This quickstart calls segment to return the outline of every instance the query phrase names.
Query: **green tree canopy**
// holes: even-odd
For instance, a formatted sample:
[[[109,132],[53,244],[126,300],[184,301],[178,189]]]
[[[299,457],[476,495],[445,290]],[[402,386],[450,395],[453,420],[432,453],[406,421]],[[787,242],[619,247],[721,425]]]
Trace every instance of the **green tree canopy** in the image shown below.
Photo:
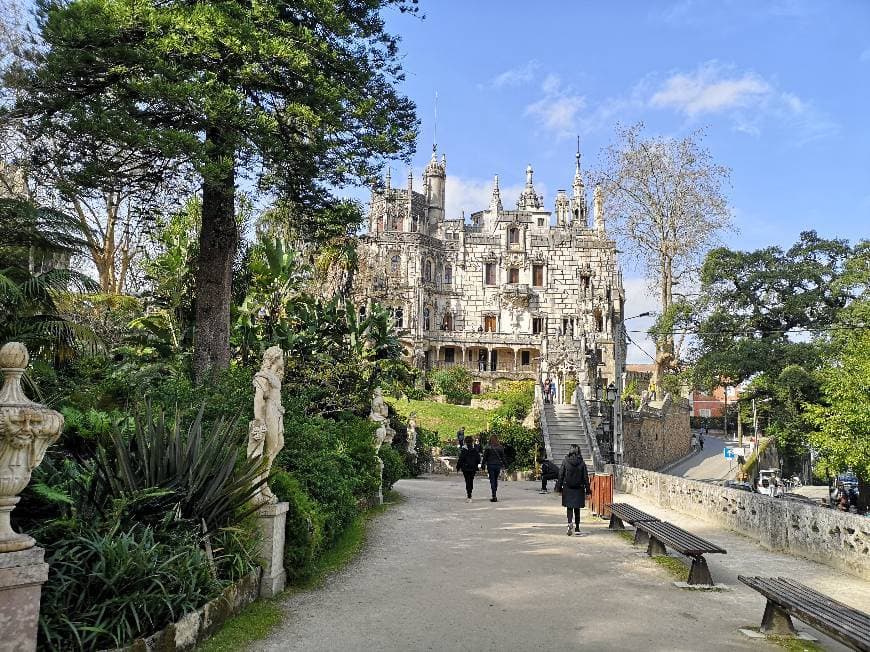
[[[229,331],[232,267],[237,246],[236,185],[240,176],[253,176],[262,187],[294,202],[300,221],[331,203],[331,187],[369,182],[388,157],[409,158],[416,135],[415,106],[395,89],[403,75],[398,60],[398,39],[386,32],[381,11],[389,7],[415,12],[417,0],[309,0],[188,2],[180,0],[40,0],[36,16],[42,42],[32,49],[27,60],[6,70],[6,83],[16,89],[15,117],[24,118],[34,140],[50,144],[35,154],[50,159],[70,181],[97,188],[106,178],[134,186],[156,186],[181,173],[194,172],[202,182],[202,218],[196,286],[195,370],[201,379],[210,368],[229,364]],[[310,223],[311,237],[316,239],[319,221]]]

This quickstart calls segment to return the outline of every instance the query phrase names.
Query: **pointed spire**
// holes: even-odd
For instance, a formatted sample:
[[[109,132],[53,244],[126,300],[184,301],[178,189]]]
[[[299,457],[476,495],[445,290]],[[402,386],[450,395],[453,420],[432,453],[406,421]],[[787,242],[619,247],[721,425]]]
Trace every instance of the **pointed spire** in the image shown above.
[[[412,170],[409,166],[407,178],[407,185],[409,193],[413,190],[413,175]]]
[[[390,191],[391,187],[391,168],[388,167],[386,174],[385,181],[385,189]]]
[[[495,175],[494,180],[494,185],[489,210],[493,212],[499,213],[503,211],[503,207],[500,196],[499,180],[498,175]]]
[[[526,182],[525,187],[517,203],[518,210],[539,209],[543,207],[542,198],[538,196],[534,189],[533,182],[533,169],[530,163],[526,169]]]

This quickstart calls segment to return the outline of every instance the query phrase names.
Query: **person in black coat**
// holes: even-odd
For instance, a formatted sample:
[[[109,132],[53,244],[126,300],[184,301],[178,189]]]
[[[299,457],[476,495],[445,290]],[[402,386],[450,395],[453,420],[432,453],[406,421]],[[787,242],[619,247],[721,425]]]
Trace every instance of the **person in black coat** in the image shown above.
[[[465,480],[467,498],[466,502],[472,502],[472,496],[474,479],[481,461],[480,453],[474,442],[473,437],[467,437],[464,441],[465,445],[460,450],[457,468],[463,473]]]
[[[497,436],[498,435],[492,434],[489,440],[489,444],[483,452],[481,464],[481,468],[485,468],[488,472],[492,495],[491,502],[498,502],[497,496],[498,480],[501,469],[507,466],[508,464],[504,449],[501,445]]]
[[[588,472],[578,445],[574,444],[571,448],[569,453],[562,463],[556,485],[556,491],[562,493],[562,504],[567,510],[568,527],[567,536],[579,533],[580,509],[585,507],[585,497],[591,493]]]
[[[541,489],[540,493],[544,494],[548,493],[547,486],[547,482],[550,480],[556,480],[559,475],[559,468],[550,460],[545,458],[541,462]]]

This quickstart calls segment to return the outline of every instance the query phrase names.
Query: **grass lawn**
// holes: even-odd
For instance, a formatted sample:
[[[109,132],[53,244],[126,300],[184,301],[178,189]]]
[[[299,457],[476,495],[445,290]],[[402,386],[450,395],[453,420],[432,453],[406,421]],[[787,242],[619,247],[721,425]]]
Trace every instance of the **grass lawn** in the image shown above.
[[[465,406],[440,403],[430,401],[398,399],[387,397],[387,401],[402,417],[407,418],[411,412],[416,412],[416,419],[418,426],[431,431],[437,431],[442,441],[455,441],[455,435],[459,428],[464,426],[466,435],[475,435],[487,429],[492,412],[482,409]]]

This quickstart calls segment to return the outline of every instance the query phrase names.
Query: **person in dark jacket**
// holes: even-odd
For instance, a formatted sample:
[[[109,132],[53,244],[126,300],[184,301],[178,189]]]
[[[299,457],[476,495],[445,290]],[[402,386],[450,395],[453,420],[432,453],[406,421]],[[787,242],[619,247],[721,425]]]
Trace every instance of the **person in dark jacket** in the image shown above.
[[[540,493],[544,494],[548,493],[547,486],[547,481],[557,479],[559,475],[559,468],[551,460],[544,458],[541,463],[541,489]]]
[[[484,451],[481,464],[481,469],[485,468],[488,472],[492,495],[490,502],[497,502],[498,479],[502,468],[507,466],[507,462],[504,450],[499,441],[498,436],[494,434],[490,437],[489,444]]]
[[[481,462],[481,456],[472,436],[464,439],[465,444],[460,450],[457,468],[463,473],[465,480],[467,498],[466,502],[472,502],[472,496],[474,479]]]
[[[556,485],[556,491],[562,493],[562,505],[566,507],[568,523],[567,535],[571,536],[575,533],[579,533],[580,509],[585,507],[585,497],[591,493],[588,472],[578,445],[573,444],[569,453],[562,463]]]

